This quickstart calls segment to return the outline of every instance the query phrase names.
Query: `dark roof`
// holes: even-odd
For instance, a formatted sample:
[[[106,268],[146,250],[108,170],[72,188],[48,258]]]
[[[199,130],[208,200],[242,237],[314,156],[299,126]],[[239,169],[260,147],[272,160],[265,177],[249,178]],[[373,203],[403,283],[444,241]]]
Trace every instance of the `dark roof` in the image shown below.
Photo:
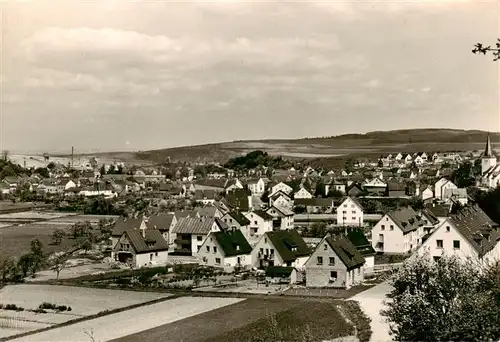
[[[252,252],[252,248],[240,230],[233,230],[235,231],[227,230],[229,231],[218,232],[212,233],[222,250],[224,254],[224,256],[228,257],[240,255],[249,254]]]
[[[273,220],[273,217],[266,212],[262,210],[255,210],[251,212],[253,213],[265,220]]]
[[[194,182],[195,186],[197,185],[202,186],[210,187],[219,188],[223,190],[224,189],[227,182],[227,179],[202,179]]]
[[[352,229],[354,230],[350,230],[347,234],[347,237],[349,240],[356,248],[362,256],[367,256],[374,255],[375,251],[363,232],[361,230],[357,229]]]
[[[279,190],[277,191],[276,192],[272,194],[271,198],[274,199],[279,198],[277,197],[283,196],[289,199],[291,199],[290,195],[289,195],[283,191]]]
[[[126,235],[128,240],[136,252],[137,253],[141,253],[159,251],[163,251],[168,250],[169,247],[168,244],[159,230],[153,229],[147,229],[144,231],[145,237],[142,236],[142,231],[135,229],[137,230],[128,230],[122,233]]]
[[[181,234],[189,234],[208,235],[210,232],[214,222],[215,222],[215,219],[206,217],[199,218],[189,217],[181,218],[172,230],[172,233]]]
[[[426,205],[425,209],[426,209],[437,217],[446,217],[450,214],[451,207],[450,205],[440,204],[428,204],[430,205]]]
[[[295,199],[294,202],[295,205],[314,206],[326,207],[330,207],[333,206],[333,199],[331,198],[313,198],[309,199]]]
[[[246,225],[250,224],[250,220],[247,219],[241,212],[237,211],[233,211],[226,214],[230,216],[234,219],[242,226],[246,226]]]
[[[170,226],[172,223],[174,216],[174,214],[164,213],[159,213],[161,214],[150,216],[147,222],[147,227],[157,229],[161,231],[168,231]]]
[[[143,220],[143,218],[128,218],[126,219],[118,220],[114,225],[113,230],[111,235],[114,236],[120,236],[122,235],[124,231],[129,230],[139,229]]]
[[[292,267],[271,266],[266,268],[265,272],[265,276],[267,277],[278,278],[289,278],[295,268],[293,267]]]
[[[494,157],[495,155],[493,153],[491,145],[490,136],[488,133],[487,138],[485,149],[483,156],[484,157]]]
[[[390,191],[404,191],[406,190],[406,186],[404,183],[400,182],[392,182],[392,181],[387,183],[388,189]]]
[[[210,218],[214,218],[216,215],[218,208],[214,206],[210,205],[208,205],[204,207],[199,207],[194,210],[201,216],[209,217]]]
[[[474,247],[481,257],[494,248],[500,239],[500,232],[498,229],[498,225],[489,218],[477,205],[464,207],[449,217],[450,221],[469,242]]]
[[[208,199],[213,200],[211,199],[216,199],[217,195],[217,191],[215,190],[195,190],[194,198],[198,200]]]
[[[309,255],[311,251],[303,239],[296,230],[282,230],[278,231],[269,232],[265,233],[276,249],[276,253],[280,255],[284,262],[297,260],[296,258]]]
[[[357,268],[365,264],[365,259],[352,243],[346,238],[339,238],[335,239],[330,236],[326,236],[326,241],[331,247],[347,268],[349,270]]]
[[[422,219],[422,217],[410,207],[402,207],[392,211],[387,214],[403,232],[403,233],[407,233],[415,230],[424,225],[426,223]]]
[[[422,215],[426,217],[429,221],[430,224],[434,225],[440,222],[439,221],[439,220],[431,211],[427,209],[423,209],[422,211]]]
[[[191,217],[197,217],[197,212],[193,210],[194,211],[176,211],[174,214],[177,219],[178,220],[182,219],[180,218]]]

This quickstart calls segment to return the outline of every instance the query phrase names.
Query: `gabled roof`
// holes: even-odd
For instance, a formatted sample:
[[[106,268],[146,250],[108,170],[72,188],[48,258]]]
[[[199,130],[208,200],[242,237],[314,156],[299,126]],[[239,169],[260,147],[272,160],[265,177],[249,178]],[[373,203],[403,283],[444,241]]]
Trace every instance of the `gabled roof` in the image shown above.
[[[114,236],[120,236],[122,235],[124,231],[129,230],[139,229],[143,221],[143,218],[125,218],[127,219],[122,219],[117,221],[114,225],[113,230],[111,235]]]
[[[363,210],[363,206],[361,204],[356,198],[348,196],[349,197],[347,197],[343,200],[342,200],[341,204],[342,204],[349,199],[360,208],[362,209],[360,210]]]
[[[282,196],[290,200],[291,198],[288,194],[280,190],[276,191],[276,192],[272,194],[271,198],[274,200],[280,197],[281,196]]]
[[[215,200],[217,196],[217,191],[215,190],[195,190],[194,198],[198,200],[208,199],[211,200]]]
[[[172,233],[181,234],[189,234],[208,235],[210,232],[215,220],[214,218],[203,217],[199,218],[189,217],[181,218],[172,230]]]
[[[422,211],[422,215],[426,218],[427,218],[430,224],[435,225],[440,222],[439,221],[439,220],[433,212],[427,209],[423,209]]]
[[[407,233],[415,230],[424,225],[425,223],[420,215],[412,208],[408,206],[409,207],[402,207],[395,210],[391,211],[387,214],[394,222],[403,232],[403,233]]]
[[[228,231],[215,232],[211,234],[217,241],[225,257],[229,257],[233,256],[249,254],[252,252],[252,248],[240,230],[226,230]]]
[[[349,230],[347,234],[347,238],[356,248],[362,256],[370,256],[375,254],[376,253],[372,246],[372,245],[368,240],[365,235],[361,230],[357,229],[352,229],[354,230]]]
[[[272,207],[268,209],[268,211],[274,209],[280,213],[284,216],[293,216],[294,214],[294,212],[286,207],[278,206],[273,205]]]
[[[328,235],[325,239],[326,241],[344,264],[348,270],[354,269],[364,265],[365,261],[364,257],[360,253],[352,243],[346,238],[339,238],[335,239]]]
[[[194,210],[200,215],[198,216],[203,216],[207,217],[212,218],[216,217],[216,214],[219,209],[216,206],[208,205],[204,207],[199,207]]]
[[[273,220],[273,217],[265,212],[264,210],[255,210],[251,212],[265,220],[270,221],[268,220]]]
[[[267,236],[276,249],[276,251],[281,257],[285,262],[292,261],[296,260],[298,257],[305,256],[309,255],[311,251],[303,239],[296,230],[282,230],[278,231],[268,232],[263,236]]]
[[[276,278],[286,278],[290,277],[290,276],[295,269],[294,267],[271,266],[266,268],[265,272],[265,276],[267,277]]]
[[[437,217],[446,217],[450,214],[451,206],[446,204],[428,204],[430,205],[426,205],[425,209],[426,209]]]
[[[150,216],[147,222],[147,224],[148,228],[152,228],[157,229],[161,231],[169,230],[170,225],[171,225],[174,218],[174,214],[166,213],[159,213],[161,214]]]
[[[168,250],[169,247],[168,244],[159,230],[153,229],[147,229],[144,231],[145,237],[142,236],[142,231],[138,230],[127,230],[123,232],[123,233],[127,238],[134,250],[138,253],[144,253],[158,251],[163,251]]]
[[[174,214],[176,218],[178,221],[182,218],[189,217],[198,217],[199,215],[199,213],[198,212],[193,210],[194,211],[176,211]]]
[[[231,211],[233,212],[229,212],[225,215],[228,215],[236,221],[242,226],[246,226],[246,225],[250,224],[250,222],[241,212],[237,211]]]
[[[237,209],[241,211],[248,211],[249,209],[249,203],[248,198],[251,194],[248,190],[244,189],[235,189],[226,194],[225,199],[227,205],[234,209]]]
[[[488,252],[493,249],[500,240],[500,231],[497,224],[490,219],[476,204],[472,206],[467,206],[461,209],[455,214],[450,216],[449,220],[457,229],[469,242],[478,253],[481,258],[483,256]],[[486,239],[485,234],[490,237]]]

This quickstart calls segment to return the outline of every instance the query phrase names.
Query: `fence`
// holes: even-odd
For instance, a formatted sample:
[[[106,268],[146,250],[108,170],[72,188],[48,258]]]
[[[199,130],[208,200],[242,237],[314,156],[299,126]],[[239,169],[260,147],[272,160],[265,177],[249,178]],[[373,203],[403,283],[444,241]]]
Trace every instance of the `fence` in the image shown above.
[[[389,264],[383,264],[373,265],[375,266],[367,269],[366,268],[365,274],[374,274],[386,272],[395,270],[399,268],[404,263],[393,263]]]

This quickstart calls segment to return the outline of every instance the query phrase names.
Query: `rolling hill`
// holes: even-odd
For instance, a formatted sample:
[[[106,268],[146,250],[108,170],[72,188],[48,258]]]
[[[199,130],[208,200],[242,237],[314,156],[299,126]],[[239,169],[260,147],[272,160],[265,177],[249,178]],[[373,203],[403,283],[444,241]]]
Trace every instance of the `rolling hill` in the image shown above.
[[[162,149],[142,152],[104,153],[99,155],[121,160],[141,160],[155,163],[162,162],[169,158],[174,161],[191,162],[201,161],[208,162],[214,161],[224,162],[233,157],[247,153],[254,150],[261,150],[273,155],[281,155],[286,158],[299,159],[335,158],[343,159],[347,156],[367,156],[393,152],[480,150],[484,148],[487,132],[476,130],[437,129],[405,129],[407,130],[377,131],[361,134],[346,134],[337,136],[294,139],[278,139],[239,141]],[[495,148],[500,147],[496,142],[500,141],[500,133],[491,133],[491,139]]]

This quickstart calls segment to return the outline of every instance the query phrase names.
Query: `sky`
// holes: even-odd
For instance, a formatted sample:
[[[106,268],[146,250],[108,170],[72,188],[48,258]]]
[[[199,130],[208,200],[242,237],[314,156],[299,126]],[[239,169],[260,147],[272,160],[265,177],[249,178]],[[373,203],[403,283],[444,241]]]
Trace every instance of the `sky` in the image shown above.
[[[500,131],[499,66],[491,57],[472,55],[471,50],[476,41],[493,45],[500,34],[500,6],[497,1],[360,1],[284,1],[278,2],[223,0],[209,2],[153,1],[130,2],[120,1],[6,1],[0,3],[2,19],[0,148],[11,151],[68,152],[73,145],[78,152],[144,150],[236,140],[313,137],[396,129],[440,127]]]

